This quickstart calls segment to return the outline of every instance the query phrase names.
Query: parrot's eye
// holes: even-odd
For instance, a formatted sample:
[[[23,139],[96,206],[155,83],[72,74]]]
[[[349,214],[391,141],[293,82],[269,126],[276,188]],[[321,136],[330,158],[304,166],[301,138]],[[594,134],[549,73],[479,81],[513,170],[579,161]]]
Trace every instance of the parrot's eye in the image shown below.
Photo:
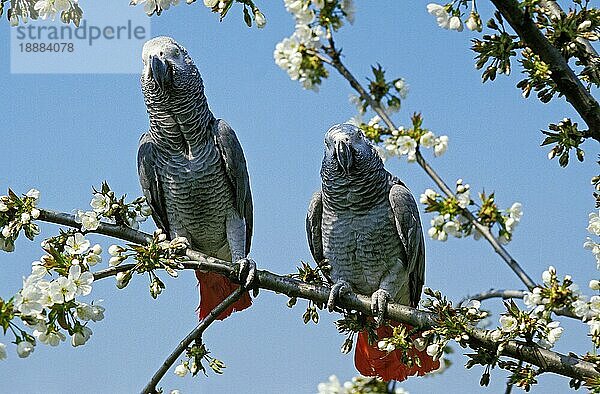
[[[181,54],[180,53],[179,49],[175,49],[174,54],[175,57],[177,57]]]

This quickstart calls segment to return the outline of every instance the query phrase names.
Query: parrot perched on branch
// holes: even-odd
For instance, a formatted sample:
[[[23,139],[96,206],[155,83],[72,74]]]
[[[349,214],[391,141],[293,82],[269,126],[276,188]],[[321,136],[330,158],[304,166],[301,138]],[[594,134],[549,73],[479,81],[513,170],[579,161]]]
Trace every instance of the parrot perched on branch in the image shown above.
[[[341,124],[330,127],[325,136],[325,150],[321,169],[322,189],[313,195],[308,211],[306,227],[311,253],[318,264],[328,263],[331,267],[330,279],[334,282],[327,305],[331,312],[341,293],[350,291],[371,297],[372,309],[378,327],[377,334],[380,339],[392,336],[392,327],[381,326],[388,301],[417,307],[424,282],[425,257],[424,240],[417,205],[408,188],[398,179],[385,170],[383,163],[375,149],[358,127],[350,124]],[[439,368],[439,363],[423,351],[413,350],[411,355],[417,355],[421,361],[421,366],[414,365],[410,367],[402,363],[399,349],[388,353],[377,348],[377,344],[369,344],[367,332],[360,332],[356,343],[355,364],[359,372],[366,376],[377,376],[385,380],[403,380],[412,375],[421,375]]]
[[[255,263],[247,257],[250,249],[253,223],[253,207],[248,173],[244,154],[235,133],[225,121],[215,118],[208,106],[200,73],[185,48],[169,37],[156,37],[145,43],[142,53],[143,67],[141,83],[151,127],[141,138],[138,153],[138,174],[144,194],[151,208],[154,222],[171,237],[186,237],[193,249],[217,258],[239,263],[239,282],[248,287],[254,280],[256,269]],[[196,271],[200,292],[199,319],[203,318],[239,286],[227,278],[215,273]],[[250,295],[245,292],[243,297],[218,317],[221,321],[235,311],[243,310],[251,305]]]

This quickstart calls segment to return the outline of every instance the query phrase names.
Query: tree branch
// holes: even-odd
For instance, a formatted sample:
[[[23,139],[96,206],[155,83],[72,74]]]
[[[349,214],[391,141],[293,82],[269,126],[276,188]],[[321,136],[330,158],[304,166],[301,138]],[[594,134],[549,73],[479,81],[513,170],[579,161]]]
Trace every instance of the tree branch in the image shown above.
[[[242,296],[245,290],[240,286],[224,300],[218,305],[185,337],[171,353],[153,376],[149,383],[142,389],[142,394],[157,394],[156,387],[162,378],[175,362],[179,356],[183,353],[192,342],[200,338],[205,330],[215,321],[217,317]]]
[[[499,298],[506,299],[517,298],[521,299],[525,296],[525,291],[521,290],[505,290],[491,289],[484,292],[478,293],[472,296],[465,297],[461,302],[469,300],[477,300],[481,301],[492,298]]]
[[[328,52],[329,57],[324,56],[318,52],[314,54],[320,59],[334,68],[349,82],[352,88],[358,92],[362,99],[366,101],[373,110],[377,113],[390,129],[395,130],[397,128],[385,111],[370,95],[357,80],[345,65],[341,61],[340,54],[335,48],[333,40],[330,37],[330,46]],[[473,214],[468,209],[463,209],[462,212],[469,220],[476,229],[490,244],[494,250],[509,266],[519,278],[530,290],[536,287],[536,283],[529,276],[518,263],[498,241],[493,235],[488,227],[481,224]],[[450,197],[455,195],[444,181],[427,162],[418,149],[416,155],[417,162],[446,196]]]
[[[529,14],[523,11],[516,0],[490,0],[524,42],[548,65],[551,71],[550,77],[556,84],[559,91],[564,94],[566,98],[587,124],[589,129],[589,136],[600,142],[600,105],[584,86],[556,47],[552,45],[537,27]]]
[[[581,360],[573,356],[569,356],[541,348],[534,344],[517,341],[508,341],[500,354],[535,365],[545,371],[582,380],[589,378],[600,378],[600,374],[592,363]],[[317,286],[285,276],[276,275],[268,271],[258,270],[256,287],[293,297],[301,298],[324,304],[328,301],[330,288],[325,286]],[[394,321],[406,323],[422,329],[426,329],[438,325],[437,316],[431,313],[420,311],[404,305],[388,304],[386,317]],[[196,269],[220,273],[235,280],[235,264],[207,256],[197,251],[189,250],[185,253],[191,260],[183,263],[185,269]],[[93,232],[133,242],[146,243],[149,235],[129,228],[104,223]],[[339,300],[339,306],[347,310],[356,310],[372,317],[371,302],[369,297],[346,292]],[[496,352],[498,345],[492,338],[492,331],[469,327],[467,332],[470,338],[468,342],[471,348],[484,348]],[[49,222],[79,228],[72,215],[40,209],[40,219]],[[104,278],[133,267],[133,265],[124,265],[100,271],[95,274],[96,279]]]

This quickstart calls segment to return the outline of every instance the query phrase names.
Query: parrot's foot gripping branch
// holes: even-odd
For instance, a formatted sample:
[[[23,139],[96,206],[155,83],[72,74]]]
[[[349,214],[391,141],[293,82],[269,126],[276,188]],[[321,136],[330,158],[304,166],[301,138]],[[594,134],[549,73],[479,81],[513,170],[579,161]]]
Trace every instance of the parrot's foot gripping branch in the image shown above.
[[[336,301],[339,300],[342,295],[347,293],[351,293],[352,290],[350,285],[347,281],[339,280],[332,287],[328,299],[327,303],[327,307],[330,312],[333,312],[335,305]]]
[[[383,289],[379,289],[373,293],[371,297],[371,308],[372,312],[375,317],[375,321],[378,327],[383,323],[384,319],[385,311],[386,313],[388,303],[391,297],[388,291]]]
[[[244,258],[237,261],[236,264],[239,266],[238,277],[239,282],[245,290],[251,288],[257,278],[256,271],[257,273],[256,263],[252,259],[248,258]]]

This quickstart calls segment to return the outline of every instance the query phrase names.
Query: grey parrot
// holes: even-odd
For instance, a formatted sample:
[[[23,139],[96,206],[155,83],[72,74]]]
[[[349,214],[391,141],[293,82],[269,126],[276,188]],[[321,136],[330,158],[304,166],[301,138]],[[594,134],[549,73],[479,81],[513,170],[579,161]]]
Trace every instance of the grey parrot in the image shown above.
[[[416,307],[420,298],[424,281],[425,259],[424,239],[417,205],[411,193],[401,180],[387,172],[382,161],[375,149],[358,127],[350,124],[339,124],[330,128],[325,135],[325,150],[321,169],[322,187],[313,196],[309,206],[306,223],[307,234],[311,253],[318,264],[328,263],[331,267],[332,288],[327,305],[331,311],[341,293],[350,291],[371,297],[371,306],[377,325],[381,325],[388,301]],[[422,375],[439,367],[439,363],[425,353],[414,350],[421,360],[422,365],[409,367],[403,364],[397,351],[387,354],[368,342],[368,334],[361,332],[356,343],[355,366],[364,376],[378,376],[386,380],[403,380],[414,374]],[[389,326],[380,326],[377,331],[379,338],[391,336],[392,330]]]
[[[142,53],[143,67],[141,83],[150,123],[149,131],[141,136],[138,154],[138,173],[143,192],[151,208],[154,222],[171,237],[186,237],[192,248],[216,258],[239,263],[240,281],[247,287],[254,281],[256,266],[247,256],[250,250],[253,222],[253,207],[248,173],[244,154],[235,133],[225,121],[215,118],[208,106],[200,73],[185,48],[169,37],[155,37],[144,44]],[[236,289],[238,286],[219,274],[197,271],[200,295],[199,318],[203,318],[218,304]],[[245,292],[242,298],[219,316],[222,320],[236,310],[243,310],[251,305],[250,295]]]

